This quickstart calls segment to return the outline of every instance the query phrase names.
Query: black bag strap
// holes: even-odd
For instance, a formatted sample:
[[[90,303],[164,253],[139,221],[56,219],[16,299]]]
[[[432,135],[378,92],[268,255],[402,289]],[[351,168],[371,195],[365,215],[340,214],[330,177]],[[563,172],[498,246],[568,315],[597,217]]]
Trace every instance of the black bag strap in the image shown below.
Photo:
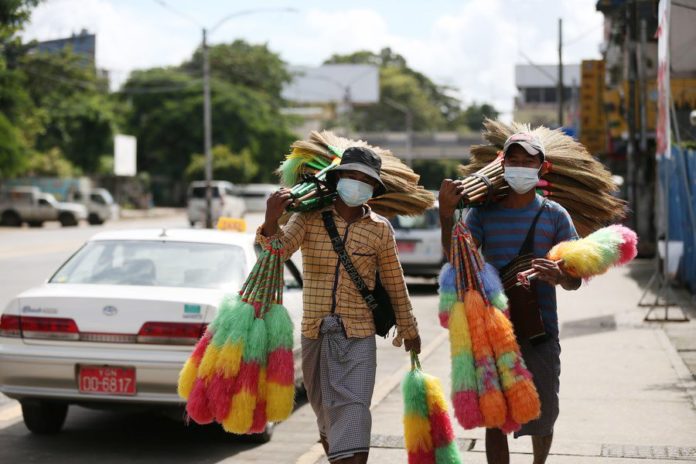
[[[526,254],[533,253],[535,232],[537,223],[547,203],[547,198],[544,198],[542,202],[539,210],[536,214],[533,220],[518,254],[518,256]]]
[[[334,250],[337,254],[339,259],[353,282],[361,294],[369,309],[374,312],[378,307],[377,301],[354,266],[345,248],[345,244],[339,234],[331,210],[322,211],[322,218],[326,229],[331,241]]]

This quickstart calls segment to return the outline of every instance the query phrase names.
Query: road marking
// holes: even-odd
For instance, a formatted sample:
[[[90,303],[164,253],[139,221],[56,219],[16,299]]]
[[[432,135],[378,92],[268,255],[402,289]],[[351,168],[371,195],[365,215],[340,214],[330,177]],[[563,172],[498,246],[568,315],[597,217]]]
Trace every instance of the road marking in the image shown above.
[[[4,248],[0,249],[0,260],[5,259],[46,254],[50,253],[67,252],[77,249],[84,241],[73,241],[61,243],[28,248],[18,250],[16,247],[12,248]]]
[[[403,378],[411,369],[411,365],[410,360],[380,383],[374,392],[370,409],[372,410],[392,392],[401,382]],[[325,455],[321,443],[316,443],[304,454],[297,459],[296,464],[314,464]],[[448,339],[449,332],[446,331],[441,333],[421,351],[419,356],[421,360],[424,360],[432,354],[444,341]]]
[[[21,407],[19,403],[15,402],[15,404],[0,408],[0,429],[3,429],[13,425],[21,420]]]

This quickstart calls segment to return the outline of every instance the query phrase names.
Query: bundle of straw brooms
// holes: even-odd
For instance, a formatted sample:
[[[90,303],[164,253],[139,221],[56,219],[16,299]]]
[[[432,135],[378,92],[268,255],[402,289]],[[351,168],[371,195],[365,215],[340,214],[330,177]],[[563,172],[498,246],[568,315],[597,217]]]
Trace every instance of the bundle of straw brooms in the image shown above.
[[[500,152],[507,138],[514,133],[525,131],[534,133],[544,145],[549,168],[537,186],[537,191],[562,205],[570,213],[579,235],[585,236],[602,227],[618,221],[624,217],[626,212],[626,203],[613,195],[618,189],[609,171],[587,151],[584,146],[558,129],[552,130],[543,126],[532,129],[528,125],[514,122],[510,125],[488,119],[484,123],[483,136],[490,144],[471,147],[472,158],[470,164],[460,167],[460,171],[465,176],[465,194],[463,201],[466,206],[475,205],[501,199],[508,194],[509,189],[503,177],[502,158]]]
[[[386,187],[386,193],[369,201],[368,205],[377,213],[388,217],[396,215],[418,215],[434,204],[434,195],[418,184],[420,176],[388,150],[372,146],[361,140],[357,141],[338,136],[329,131],[313,132],[307,140],[299,140],[292,144],[292,150],[278,169],[282,184],[290,189],[295,200],[289,208],[290,211],[305,211],[320,208],[332,202],[336,195],[324,182],[327,172],[340,163],[341,155],[345,149],[355,146],[367,147],[371,149],[381,158],[382,164],[380,176]]]

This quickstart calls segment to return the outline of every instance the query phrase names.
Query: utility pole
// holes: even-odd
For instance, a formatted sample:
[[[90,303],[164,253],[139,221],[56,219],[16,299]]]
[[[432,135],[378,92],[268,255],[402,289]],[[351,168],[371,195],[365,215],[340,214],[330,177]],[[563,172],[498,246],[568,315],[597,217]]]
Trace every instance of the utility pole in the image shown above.
[[[627,194],[629,205],[633,211],[639,211],[639,205],[637,204],[636,185],[636,114],[636,85],[637,71],[636,48],[637,31],[636,22],[637,9],[635,0],[631,0],[626,6],[627,43],[626,48],[628,56],[628,63],[627,75],[628,85],[627,120],[628,130],[627,153]],[[631,215],[631,225],[633,229],[637,229],[637,219],[635,215]],[[636,231],[640,234],[644,231]]]
[[[207,30],[203,27],[202,32],[203,78],[204,96],[204,144],[205,162],[206,202],[205,227],[209,229],[213,227],[212,220],[212,193],[211,189],[212,175],[212,152],[211,147],[212,143],[211,126],[211,108],[210,85],[210,74],[209,57],[207,39]]]
[[[413,113],[411,108],[390,98],[384,97],[383,102],[389,106],[403,113],[405,118],[406,141],[404,158],[408,166],[412,166],[413,158]]]
[[[562,45],[562,18],[558,18],[558,69],[557,90],[558,112],[558,123],[559,127],[563,127],[564,123],[563,115],[564,111],[563,107],[564,101],[563,74]]]

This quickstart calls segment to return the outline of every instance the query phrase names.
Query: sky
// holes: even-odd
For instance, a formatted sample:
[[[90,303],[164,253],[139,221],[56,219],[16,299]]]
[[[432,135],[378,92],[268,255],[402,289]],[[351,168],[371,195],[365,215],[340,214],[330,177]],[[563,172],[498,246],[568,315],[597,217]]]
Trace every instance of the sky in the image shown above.
[[[257,0],[253,2],[234,0],[45,0],[34,12],[24,34],[25,39],[47,40],[65,37],[84,29],[97,35],[96,66],[109,70],[114,88],[125,81],[132,70],[158,66],[177,65],[190,56],[201,40],[201,28],[210,28],[229,15],[246,10],[268,10],[230,18],[213,31],[209,38],[210,43],[221,43],[241,39],[254,43],[265,43],[291,65],[317,66],[333,54],[345,54],[364,49],[376,51],[388,46],[405,57],[411,67],[425,74],[438,84],[455,87],[464,104],[489,102],[505,114],[510,114],[516,92],[514,81],[514,64],[557,64],[558,17],[563,19],[564,63],[578,63],[583,59],[600,59],[603,16],[595,10],[596,0],[343,0]],[[277,11],[293,7],[295,12]]]

